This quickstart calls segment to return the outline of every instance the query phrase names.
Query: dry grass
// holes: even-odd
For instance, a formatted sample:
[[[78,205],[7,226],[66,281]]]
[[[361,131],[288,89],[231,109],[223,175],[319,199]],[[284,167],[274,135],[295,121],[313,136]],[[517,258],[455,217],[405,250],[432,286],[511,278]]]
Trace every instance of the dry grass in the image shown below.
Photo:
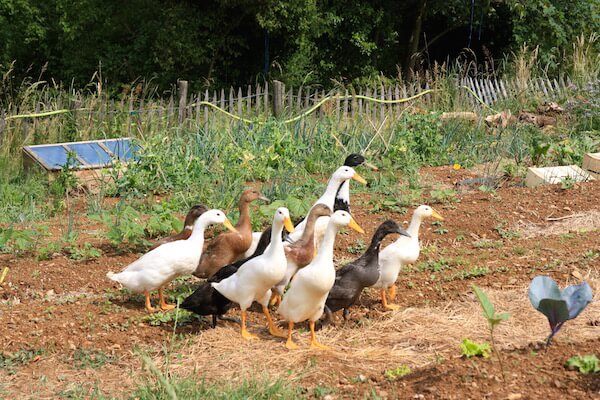
[[[541,224],[537,224],[526,222],[521,223],[517,229],[522,233],[525,238],[529,238],[541,236],[557,235],[572,232],[582,232],[600,229],[600,211],[592,210],[584,213],[575,214],[566,218]]]
[[[440,358],[459,357],[458,346],[461,340],[467,337],[477,341],[489,340],[487,321],[483,318],[480,306],[472,294],[457,301],[453,301],[437,307],[410,308],[391,313],[382,313],[382,318],[360,327],[350,323],[344,327],[327,327],[317,333],[320,340],[332,348],[327,351],[315,351],[308,348],[308,333],[295,331],[295,339],[302,349],[295,351],[284,349],[284,340],[266,336],[264,328],[253,327],[253,331],[262,333],[259,341],[246,342],[239,338],[238,325],[228,324],[213,330],[204,331],[190,341],[182,351],[187,357],[172,362],[170,371],[184,375],[193,372],[210,380],[238,381],[263,373],[271,377],[287,377],[315,384],[339,379],[343,376],[349,379],[360,374],[379,377],[385,370],[403,365],[422,367],[435,362]],[[500,347],[506,349],[524,348],[543,341],[549,332],[546,319],[531,307],[527,295],[527,286],[516,289],[506,290],[485,289],[498,310],[511,312],[511,318],[496,329],[495,336]],[[600,315],[600,303],[596,302],[589,305],[579,319],[568,322],[555,340],[576,342],[598,339],[598,328],[587,324],[592,315]],[[600,292],[600,276],[598,270],[588,270],[586,278],[596,294],[596,301]],[[157,365],[165,364],[165,358],[158,358]],[[341,374],[332,378],[331,373],[336,370]]]

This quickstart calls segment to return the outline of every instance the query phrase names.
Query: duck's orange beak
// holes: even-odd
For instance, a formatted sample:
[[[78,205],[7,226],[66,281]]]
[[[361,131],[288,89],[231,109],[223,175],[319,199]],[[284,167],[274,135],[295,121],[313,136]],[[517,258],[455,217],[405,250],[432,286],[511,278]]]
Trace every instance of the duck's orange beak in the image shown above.
[[[436,219],[443,221],[444,219],[437,211],[433,210],[432,211],[432,217],[434,217]]]
[[[291,220],[289,217],[285,217],[283,222],[284,224],[285,229],[290,233],[294,232],[295,230],[295,229]]]
[[[356,181],[366,185],[367,183],[367,181],[361,176],[357,173],[355,172],[353,176],[352,175],[352,179]]]
[[[224,226],[229,230],[233,232],[234,232],[238,233],[237,229],[233,226],[229,220],[230,219],[225,218],[225,221],[223,223]]]
[[[351,217],[350,223],[348,225],[350,228],[362,234],[364,234],[365,233],[363,229],[359,226],[355,220]]]

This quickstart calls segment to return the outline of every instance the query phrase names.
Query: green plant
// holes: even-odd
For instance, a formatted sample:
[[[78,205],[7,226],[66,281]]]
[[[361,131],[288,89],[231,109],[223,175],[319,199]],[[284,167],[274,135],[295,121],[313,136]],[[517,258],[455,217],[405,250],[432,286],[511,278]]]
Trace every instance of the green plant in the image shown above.
[[[469,358],[476,356],[485,358],[489,358],[491,350],[489,343],[483,342],[485,343],[478,343],[471,340],[467,338],[462,340],[460,347],[462,356]]]
[[[575,181],[573,177],[569,176],[566,176],[562,178],[561,183],[561,189],[566,190],[572,189],[574,187],[575,183]]]
[[[403,377],[411,373],[412,372],[410,367],[406,365],[400,365],[400,366],[394,369],[388,370],[385,371],[384,376],[387,380],[393,381]]]
[[[494,328],[502,322],[507,320],[510,316],[510,313],[505,312],[497,314],[493,305],[486,294],[480,288],[473,284],[471,286],[482,308],[484,316],[487,320],[489,324],[491,342],[494,353],[497,355],[502,373],[503,380],[506,381],[504,369],[501,356],[496,347],[493,332],[494,334]]]
[[[39,225],[31,229],[22,229],[24,230],[15,229],[12,225],[5,229],[0,227],[0,252],[13,252],[18,254],[26,252],[35,252],[42,238],[48,235],[48,227],[44,225]]]
[[[438,189],[436,190],[432,190],[430,194],[431,198],[431,204],[442,203],[446,203],[458,201],[456,191],[449,189]]]
[[[12,353],[6,352],[0,352],[0,369],[5,369],[10,375],[16,373],[16,367],[28,364],[34,360],[38,359],[45,352],[41,349],[22,349]]]
[[[565,365],[570,368],[578,369],[580,373],[585,374],[595,373],[600,372],[600,364],[599,360],[596,355],[592,354],[593,355],[586,355],[582,356],[578,355],[570,358],[567,360]]]
[[[85,261],[101,257],[103,251],[93,246],[90,243],[86,242],[81,246],[70,246],[66,248],[67,253],[68,251],[69,258],[79,261]]]
[[[115,357],[107,354],[99,350],[87,349],[78,349],[73,353],[73,358],[76,364],[77,368],[90,368],[95,369],[99,368],[108,363],[109,364],[115,361]]]
[[[347,247],[347,251],[352,254],[360,254],[364,252],[366,248],[366,246],[365,242],[361,239],[357,239],[357,240],[354,244]]]
[[[141,214],[131,206],[120,202],[116,207],[112,209],[110,213],[105,213],[98,215],[93,215],[89,218],[101,222],[108,228],[108,231],[102,233],[114,246],[122,246],[125,242],[134,247],[146,246],[149,243],[144,239],[145,233],[144,225],[141,220]]]

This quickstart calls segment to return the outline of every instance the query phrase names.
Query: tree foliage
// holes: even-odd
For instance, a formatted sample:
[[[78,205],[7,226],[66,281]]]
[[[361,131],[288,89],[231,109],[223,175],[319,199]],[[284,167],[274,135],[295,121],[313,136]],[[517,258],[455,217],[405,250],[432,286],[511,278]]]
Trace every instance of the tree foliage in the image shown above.
[[[0,73],[12,69],[20,77],[44,72],[46,77],[85,86],[97,70],[114,86],[129,84],[137,79],[153,79],[158,86],[166,89],[178,79],[188,79],[195,88],[249,84],[268,78],[279,78],[290,84],[316,83],[330,85],[336,81],[368,80],[380,74],[395,76],[412,68],[426,68],[435,60],[442,61],[456,57],[469,44],[477,56],[501,58],[505,53],[519,49],[525,41],[531,47],[540,46],[540,61],[556,73],[561,70],[561,56],[569,52],[577,35],[600,30],[600,0],[575,0],[567,2],[556,0],[446,0],[369,1],[323,0],[206,0],[201,2],[144,0],[119,1],[115,0],[0,0]]]

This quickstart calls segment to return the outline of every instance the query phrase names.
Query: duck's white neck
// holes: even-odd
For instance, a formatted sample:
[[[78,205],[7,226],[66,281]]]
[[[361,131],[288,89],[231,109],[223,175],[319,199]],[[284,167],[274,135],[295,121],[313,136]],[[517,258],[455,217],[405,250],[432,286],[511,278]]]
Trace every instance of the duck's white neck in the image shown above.
[[[211,223],[207,221],[203,221],[199,219],[194,225],[190,236],[187,240],[192,243],[196,246],[201,249],[203,245],[204,241],[204,234],[206,229]]]
[[[339,188],[339,190],[336,197],[342,200],[348,204],[349,206],[350,202],[350,184],[349,180],[347,180],[343,182]]]
[[[419,231],[421,223],[423,218],[422,217],[419,213],[415,212],[414,212],[409,226],[407,229],[407,231],[413,240],[418,240]]]
[[[333,209],[337,192],[339,187],[342,182],[336,177],[332,176],[327,185],[325,192],[314,204],[322,203]]]
[[[281,239],[281,236],[283,228],[283,222],[278,220],[274,220],[272,225],[271,238],[270,244],[264,253],[267,254],[271,254],[277,251],[283,251],[283,243]]]
[[[340,227],[330,222],[327,227],[325,234],[318,249],[317,254],[313,262],[319,263],[317,262],[327,261],[332,262],[333,258],[333,253],[335,237]]]

